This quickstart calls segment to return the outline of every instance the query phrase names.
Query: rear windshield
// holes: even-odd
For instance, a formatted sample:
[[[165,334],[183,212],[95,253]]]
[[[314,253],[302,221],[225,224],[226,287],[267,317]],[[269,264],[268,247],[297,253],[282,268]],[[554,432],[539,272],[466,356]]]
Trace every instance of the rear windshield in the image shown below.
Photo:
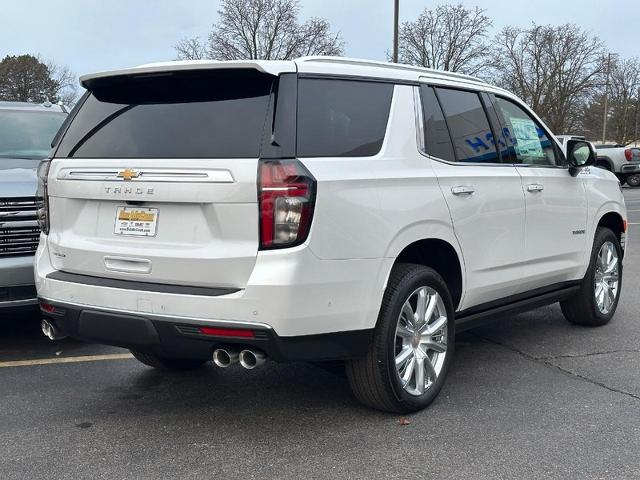
[[[64,113],[36,111],[14,110],[0,110],[0,158],[25,159],[42,159],[48,155],[53,138],[66,117]]]
[[[94,86],[60,142],[56,157],[100,158],[253,158],[259,155],[273,77],[254,71],[223,70],[212,72],[184,72],[119,79],[110,79]]]

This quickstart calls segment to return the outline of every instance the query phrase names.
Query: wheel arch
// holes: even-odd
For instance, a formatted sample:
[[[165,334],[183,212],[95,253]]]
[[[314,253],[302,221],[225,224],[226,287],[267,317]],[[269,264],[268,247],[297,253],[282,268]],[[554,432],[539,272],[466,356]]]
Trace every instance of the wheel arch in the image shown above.
[[[452,298],[454,309],[459,306],[463,298],[465,281],[464,276],[464,261],[454,236],[447,238],[443,236],[428,236],[420,238],[415,237],[411,240],[403,242],[401,246],[396,244],[393,254],[388,255],[393,257],[393,262],[386,273],[385,290],[392,268],[399,263],[413,263],[432,268],[441,275],[448,287]]]
[[[600,216],[596,227],[604,227],[608,228],[614,232],[618,239],[622,243],[622,235],[626,230],[626,223],[622,216],[619,212],[615,211],[608,211]],[[594,230],[594,236],[595,234],[595,228]],[[623,251],[624,254],[624,248]]]
[[[462,299],[464,290],[463,263],[457,249],[448,241],[441,238],[425,238],[415,240],[404,247],[397,255],[392,267],[399,263],[412,263],[421,265],[432,268],[442,276],[450,291],[452,298],[454,309],[455,311],[460,304]]]
[[[596,159],[595,166],[598,166],[599,163],[608,165],[608,169],[612,172],[616,170],[614,170],[614,165],[612,161],[609,157],[603,156],[597,156]]]

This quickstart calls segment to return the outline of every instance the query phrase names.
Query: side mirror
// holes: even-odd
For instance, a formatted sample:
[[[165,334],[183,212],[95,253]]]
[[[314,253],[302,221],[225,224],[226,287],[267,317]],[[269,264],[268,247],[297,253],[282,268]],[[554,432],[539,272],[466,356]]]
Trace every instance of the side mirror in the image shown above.
[[[567,156],[567,160],[570,168],[575,169],[581,169],[579,168],[595,165],[596,153],[595,149],[591,143],[583,140],[568,139],[566,148]]]

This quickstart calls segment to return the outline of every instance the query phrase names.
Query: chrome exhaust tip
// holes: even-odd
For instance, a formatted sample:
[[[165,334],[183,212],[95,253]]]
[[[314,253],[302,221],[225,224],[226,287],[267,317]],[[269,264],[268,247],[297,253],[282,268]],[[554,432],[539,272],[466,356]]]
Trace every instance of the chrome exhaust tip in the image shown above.
[[[215,349],[213,352],[213,361],[215,365],[222,368],[226,368],[238,361],[239,354],[235,351],[226,349]]]
[[[66,335],[62,334],[50,321],[43,319],[41,323],[41,328],[44,335],[52,341],[59,340],[66,338]]]
[[[242,350],[239,355],[239,361],[242,367],[250,370],[255,368],[264,364],[266,360],[266,356],[263,352],[250,350]]]

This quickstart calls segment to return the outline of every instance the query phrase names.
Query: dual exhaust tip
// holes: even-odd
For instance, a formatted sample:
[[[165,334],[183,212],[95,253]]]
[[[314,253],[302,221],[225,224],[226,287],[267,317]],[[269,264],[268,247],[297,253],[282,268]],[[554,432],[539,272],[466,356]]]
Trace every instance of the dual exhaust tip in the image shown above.
[[[226,368],[233,364],[238,363],[244,368],[250,370],[255,368],[264,364],[266,360],[266,356],[263,352],[255,350],[245,349],[239,352],[235,350],[220,348],[213,351],[213,362],[219,367]]]
[[[52,341],[59,340],[66,338],[66,335],[61,332],[53,323],[48,320],[42,320],[41,325],[41,329],[44,335]]]

